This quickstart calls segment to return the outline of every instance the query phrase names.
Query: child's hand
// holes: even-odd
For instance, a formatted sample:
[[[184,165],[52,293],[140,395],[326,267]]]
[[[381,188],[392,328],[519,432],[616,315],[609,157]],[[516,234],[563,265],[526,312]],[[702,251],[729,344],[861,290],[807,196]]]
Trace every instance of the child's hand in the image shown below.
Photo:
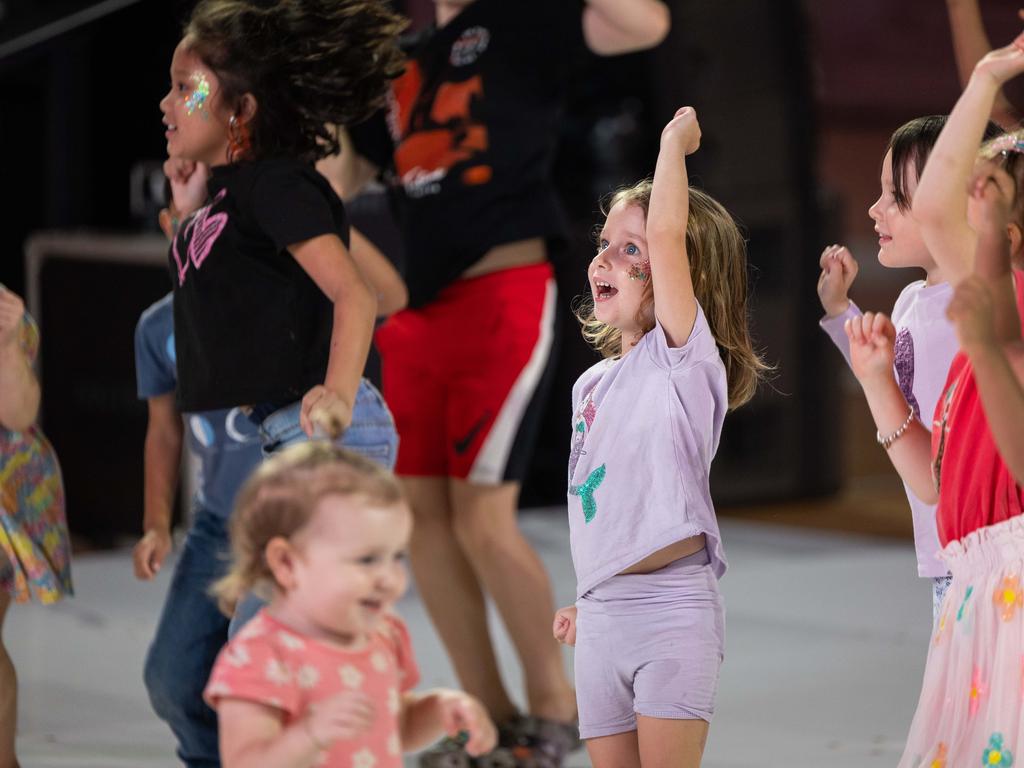
[[[152,580],[160,570],[166,557],[172,549],[172,540],[170,532],[165,528],[152,528],[146,532],[136,545],[133,551],[133,562],[135,575],[138,580]]]
[[[311,706],[309,714],[304,718],[304,727],[316,747],[321,750],[328,749],[337,741],[354,739],[369,730],[375,721],[376,713],[372,698],[361,692],[346,691]]]
[[[331,440],[338,439],[350,424],[352,419],[352,408],[341,396],[321,385],[316,385],[303,397],[300,414],[300,426],[310,438],[314,437],[315,430],[318,426]]]
[[[571,646],[575,646],[576,640],[576,625],[577,609],[574,605],[557,609],[554,619],[553,628],[553,633],[556,640],[561,643]]]
[[[974,70],[975,74],[987,75],[993,79],[999,86],[1018,75],[1024,72],[1024,33],[1021,33],[1011,44],[1002,48],[992,50],[977,63]]]
[[[461,732],[466,732],[470,735],[464,749],[470,756],[477,757],[493,750],[497,742],[497,731],[486,711],[479,701],[470,695],[457,691],[446,691],[440,695],[438,704],[444,730],[449,737],[456,738]]]
[[[184,218],[205,204],[208,197],[207,183],[210,176],[209,170],[205,164],[179,158],[170,157],[164,162],[164,172],[170,183],[172,198],[175,212],[179,217]]]
[[[850,341],[850,354],[851,366],[856,377],[862,384],[873,380],[893,378],[895,328],[887,316],[881,313],[866,312],[862,316],[848,319],[845,324],[845,330]]]
[[[978,163],[974,175],[969,183],[968,194],[977,209],[974,224],[979,235],[985,234],[1007,236],[1007,226],[1010,222],[1015,194],[1016,182],[1010,174],[993,160],[985,160]]]
[[[953,323],[962,349],[969,354],[973,351],[988,345],[996,345],[996,336],[991,294],[983,279],[974,274],[959,282],[947,309],[947,316]]]
[[[20,296],[0,285],[0,348],[5,348],[18,344],[21,326],[25,310],[23,301]]]
[[[817,286],[818,295],[823,308],[829,317],[836,317],[844,313],[849,307],[848,292],[858,273],[858,263],[846,247],[839,245],[831,245],[823,250],[819,263],[821,271]]]
[[[672,152],[680,156],[690,155],[700,147],[701,131],[695,111],[692,107],[681,107],[672,119],[664,128],[661,139],[661,148]]]

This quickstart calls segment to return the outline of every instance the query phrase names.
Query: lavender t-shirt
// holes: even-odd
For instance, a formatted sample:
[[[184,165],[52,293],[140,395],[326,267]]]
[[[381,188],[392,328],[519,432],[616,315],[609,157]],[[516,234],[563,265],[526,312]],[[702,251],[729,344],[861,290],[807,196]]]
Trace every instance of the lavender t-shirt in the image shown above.
[[[568,504],[571,546],[579,597],[612,576],[674,542],[703,533],[707,536],[711,566],[718,577],[725,573],[726,563],[709,487],[710,466],[717,449],[728,402],[725,366],[701,308],[685,346],[671,348],[660,323],[621,359],[601,361],[584,373],[574,385]]]
[[[931,419],[946,380],[951,362],[958,349],[958,343],[953,326],[946,316],[947,306],[952,296],[952,288],[949,283],[927,284],[922,280],[910,284],[903,289],[893,308],[892,320],[897,332],[895,344],[895,370],[900,388],[919,421],[931,432]],[[919,577],[945,577],[948,568],[937,558],[940,549],[936,519],[936,507],[920,500],[904,482],[906,494],[911,508]],[[843,327],[846,320],[862,313],[852,300],[846,312],[834,318],[824,317],[819,323],[850,363],[849,341]]]

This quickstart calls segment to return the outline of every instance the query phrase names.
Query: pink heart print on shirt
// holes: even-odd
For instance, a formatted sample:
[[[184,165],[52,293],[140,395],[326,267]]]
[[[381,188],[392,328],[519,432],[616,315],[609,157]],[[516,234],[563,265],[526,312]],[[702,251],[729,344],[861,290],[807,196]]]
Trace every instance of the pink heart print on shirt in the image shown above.
[[[198,270],[210,253],[216,241],[228,223],[228,214],[224,212],[210,215],[211,209],[225,198],[226,190],[222,189],[207,206],[200,208],[185,224],[179,239],[188,242],[186,258],[182,260],[178,247],[179,237],[175,237],[172,246],[172,254],[178,270],[179,286],[184,283],[190,263]]]

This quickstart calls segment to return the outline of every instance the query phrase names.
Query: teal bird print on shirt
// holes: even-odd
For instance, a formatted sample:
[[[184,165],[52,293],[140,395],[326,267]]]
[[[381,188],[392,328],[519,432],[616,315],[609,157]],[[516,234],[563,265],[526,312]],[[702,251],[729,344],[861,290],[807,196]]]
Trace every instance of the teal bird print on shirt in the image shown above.
[[[591,472],[586,481],[581,485],[570,486],[569,493],[580,497],[586,523],[590,523],[597,514],[597,506],[594,493],[604,480],[606,473],[606,464],[602,465]]]

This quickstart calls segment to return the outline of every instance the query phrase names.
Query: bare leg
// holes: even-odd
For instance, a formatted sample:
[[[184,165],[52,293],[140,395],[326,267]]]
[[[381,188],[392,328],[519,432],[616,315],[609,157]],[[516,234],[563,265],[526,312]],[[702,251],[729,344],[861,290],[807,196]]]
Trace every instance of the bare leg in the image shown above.
[[[685,720],[666,719],[638,716],[638,726],[640,757],[643,768],[699,768],[708,734],[708,722],[699,719]]]
[[[516,712],[501,680],[487,623],[486,605],[477,577],[454,535],[448,490],[448,478],[422,477],[402,477],[402,486],[413,510],[415,521],[410,549],[412,569],[421,595],[464,689],[481,700],[494,720],[500,722],[512,717]]]
[[[10,597],[4,592],[0,592],[0,768],[19,768],[15,752],[15,742],[17,707],[17,683],[15,669],[3,643],[2,632],[5,615],[10,603]]]
[[[641,763],[637,730],[601,737],[588,739],[584,742],[591,761],[594,768],[641,768]]]
[[[518,484],[478,485],[452,479],[450,486],[454,530],[462,549],[486,590],[494,600],[518,652],[524,672],[530,715],[568,723],[576,718],[575,694],[569,682],[558,643],[554,640],[550,629],[554,610],[550,580],[539,557],[519,530],[517,519]]]

